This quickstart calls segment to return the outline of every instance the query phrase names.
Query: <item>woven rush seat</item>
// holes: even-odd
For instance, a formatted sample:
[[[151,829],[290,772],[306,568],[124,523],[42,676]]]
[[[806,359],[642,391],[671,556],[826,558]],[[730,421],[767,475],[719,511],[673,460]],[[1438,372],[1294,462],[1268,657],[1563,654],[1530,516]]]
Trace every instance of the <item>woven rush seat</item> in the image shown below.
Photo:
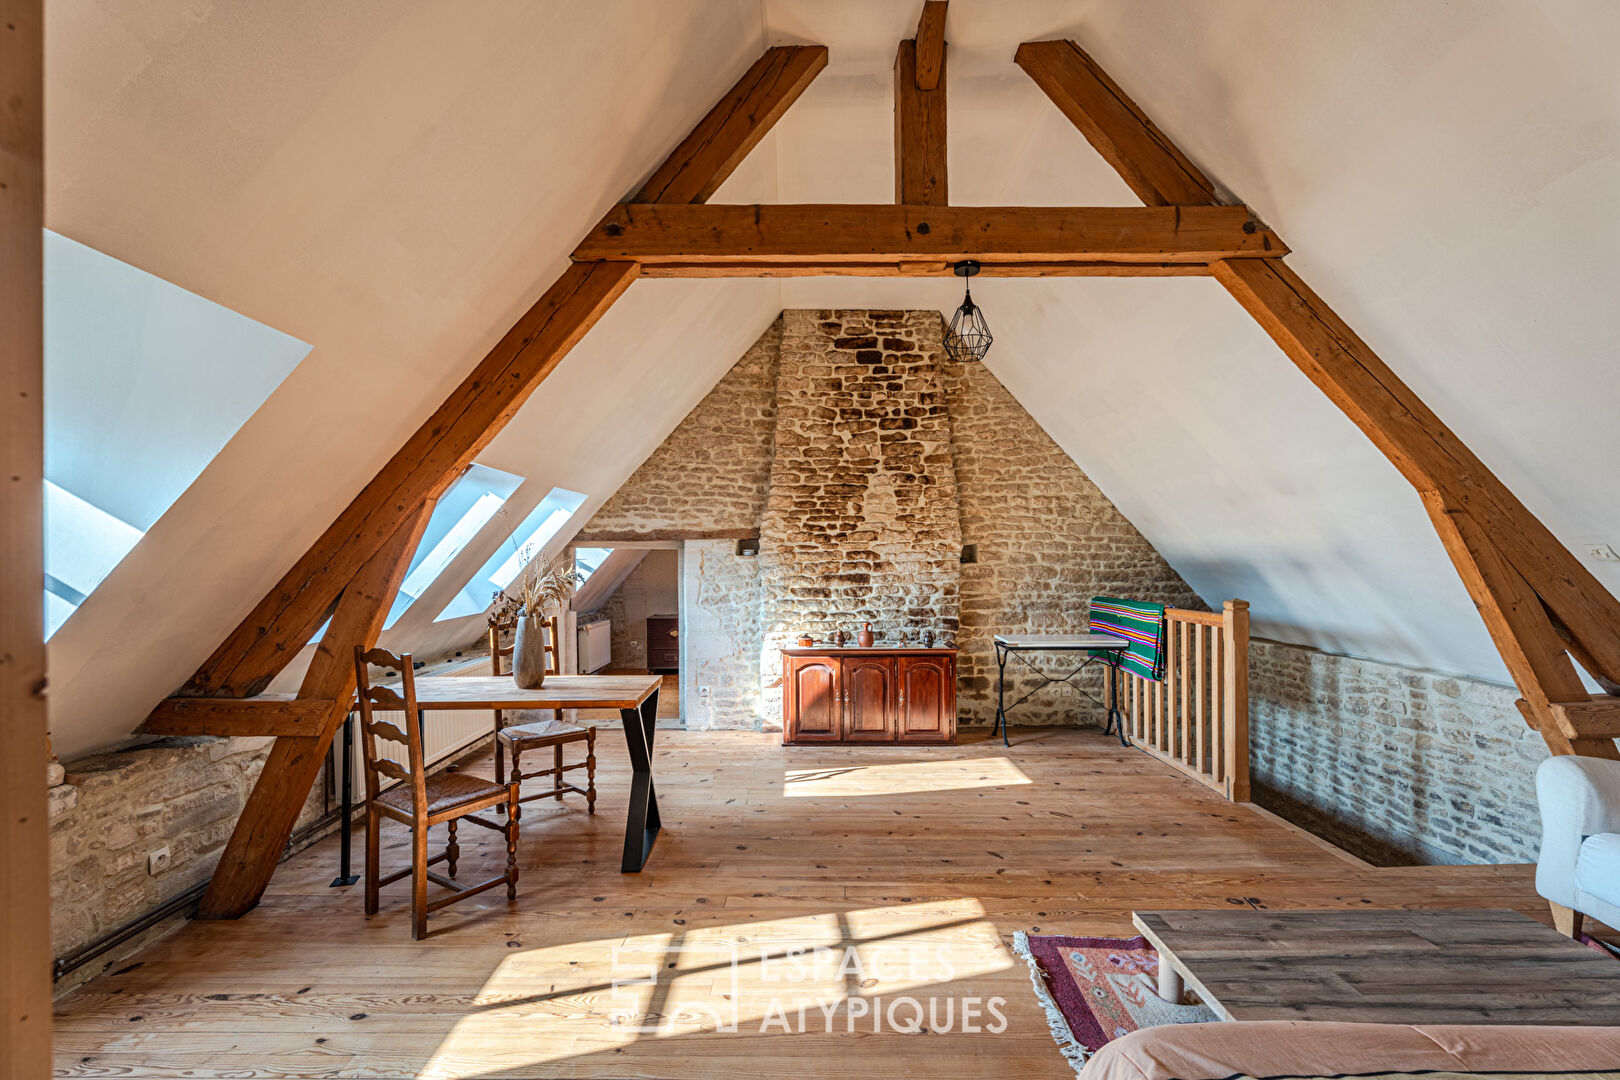
[[[586,738],[586,728],[555,719],[548,719],[506,727],[499,732],[500,739],[510,745],[515,745],[522,749],[528,749]]]
[[[491,804],[505,799],[508,793],[506,786],[460,772],[445,772],[429,776],[425,780],[426,801],[425,814],[432,816],[472,803]],[[413,811],[412,789],[409,784],[398,784],[377,795],[376,801],[408,815]]]

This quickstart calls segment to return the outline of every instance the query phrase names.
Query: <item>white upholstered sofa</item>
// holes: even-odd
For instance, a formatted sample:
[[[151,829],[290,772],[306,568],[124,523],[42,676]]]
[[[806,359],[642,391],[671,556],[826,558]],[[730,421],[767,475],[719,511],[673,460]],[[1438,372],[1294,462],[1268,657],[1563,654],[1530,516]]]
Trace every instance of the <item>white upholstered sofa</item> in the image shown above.
[[[1551,903],[1559,929],[1573,937],[1580,932],[1582,915],[1591,916],[1612,927],[1620,928],[1620,761],[1572,756],[1548,758],[1537,770],[1537,789],[1543,832],[1536,877],[1537,892]]]

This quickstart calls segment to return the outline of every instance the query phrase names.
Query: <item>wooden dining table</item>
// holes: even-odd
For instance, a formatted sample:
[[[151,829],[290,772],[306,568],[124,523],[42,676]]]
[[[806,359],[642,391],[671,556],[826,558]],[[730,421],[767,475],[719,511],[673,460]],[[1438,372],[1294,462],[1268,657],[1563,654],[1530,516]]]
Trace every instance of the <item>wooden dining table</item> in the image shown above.
[[[421,713],[444,710],[494,710],[619,709],[632,772],[621,872],[639,873],[649,856],[661,826],[651,762],[661,678],[655,675],[547,675],[542,687],[530,690],[518,687],[511,676],[466,676],[452,675],[418,677],[415,681],[417,705]]]

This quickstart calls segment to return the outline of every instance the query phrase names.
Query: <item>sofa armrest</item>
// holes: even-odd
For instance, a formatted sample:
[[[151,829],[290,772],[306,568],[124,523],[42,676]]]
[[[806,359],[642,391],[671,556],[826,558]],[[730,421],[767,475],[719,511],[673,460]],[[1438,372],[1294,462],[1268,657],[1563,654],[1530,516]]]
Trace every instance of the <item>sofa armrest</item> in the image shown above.
[[[1582,841],[1589,835],[1606,832],[1620,832],[1620,761],[1561,755],[1544,761],[1537,771],[1536,785],[1542,823],[1542,842],[1537,866],[1536,885],[1539,895],[1555,903],[1575,909],[1575,866]]]

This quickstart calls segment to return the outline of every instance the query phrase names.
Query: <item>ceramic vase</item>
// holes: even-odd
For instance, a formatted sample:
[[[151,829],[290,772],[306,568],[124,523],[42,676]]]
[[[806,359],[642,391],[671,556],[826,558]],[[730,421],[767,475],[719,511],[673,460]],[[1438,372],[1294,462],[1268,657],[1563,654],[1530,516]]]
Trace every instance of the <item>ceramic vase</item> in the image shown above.
[[[875,638],[870,623],[864,623],[861,630],[857,636],[857,642],[860,647],[865,648],[869,648],[873,646]]]
[[[518,618],[513,641],[513,675],[516,685],[524,690],[542,688],[547,671],[546,644],[546,628],[543,618],[525,615]]]

